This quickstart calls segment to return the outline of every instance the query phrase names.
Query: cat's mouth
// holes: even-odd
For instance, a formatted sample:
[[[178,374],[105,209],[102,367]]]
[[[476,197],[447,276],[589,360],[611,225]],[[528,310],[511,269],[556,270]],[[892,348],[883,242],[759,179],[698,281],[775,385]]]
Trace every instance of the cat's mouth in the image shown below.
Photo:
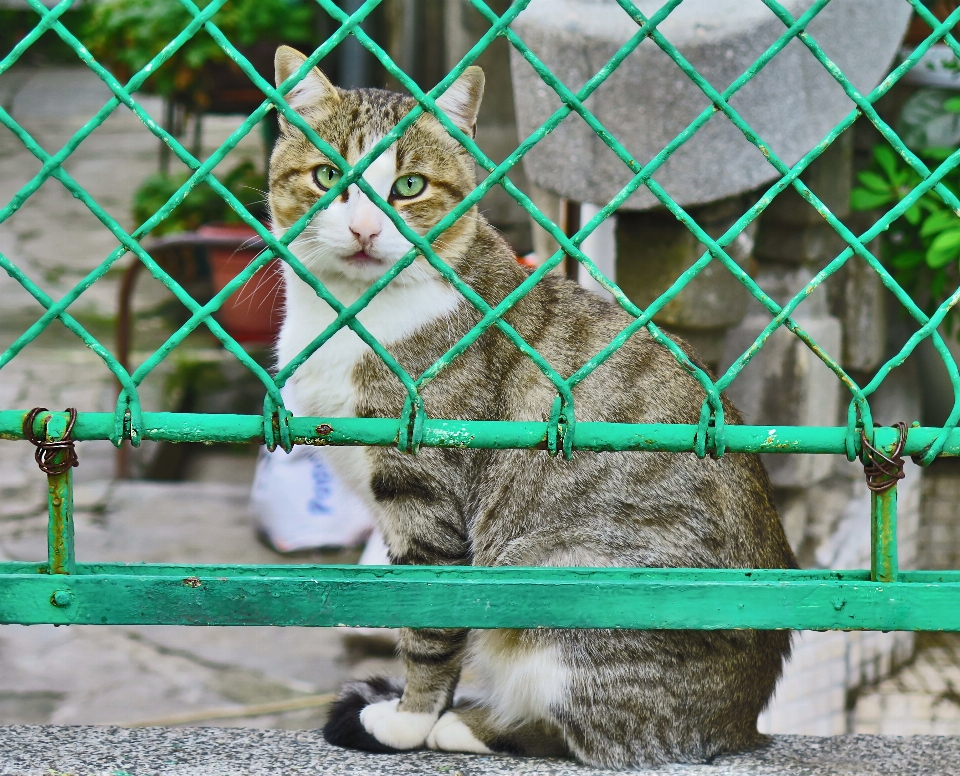
[[[378,264],[382,263],[380,259],[371,255],[363,250],[360,250],[346,257],[346,260],[351,263],[363,265],[374,264]]]

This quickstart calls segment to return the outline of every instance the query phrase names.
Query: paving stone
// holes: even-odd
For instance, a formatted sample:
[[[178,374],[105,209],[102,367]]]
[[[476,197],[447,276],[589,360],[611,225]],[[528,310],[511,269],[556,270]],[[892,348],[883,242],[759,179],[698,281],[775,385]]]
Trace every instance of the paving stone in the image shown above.
[[[315,731],[197,729],[179,730],[160,728],[129,730],[112,727],[74,727],[24,726],[0,728],[0,775],[5,776],[138,776],[149,773],[158,776],[294,776],[298,774],[362,774],[366,776],[399,776],[403,774],[447,774],[451,776],[498,776],[502,774],[536,774],[540,776],[600,776],[612,771],[583,767],[569,761],[417,752],[399,755],[374,755],[329,747]],[[883,737],[862,735],[827,738],[776,736],[770,745],[752,753],[718,758],[708,765],[678,765],[630,771],[651,776],[875,776],[952,776],[960,759],[960,738],[947,736]]]

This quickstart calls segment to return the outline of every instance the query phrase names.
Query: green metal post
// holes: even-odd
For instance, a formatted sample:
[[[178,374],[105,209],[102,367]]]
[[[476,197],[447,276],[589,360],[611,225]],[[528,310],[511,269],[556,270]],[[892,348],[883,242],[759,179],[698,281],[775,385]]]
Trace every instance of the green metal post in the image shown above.
[[[871,580],[882,582],[896,582],[898,578],[897,521],[897,487],[895,485],[882,492],[872,492],[871,498]]]
[[[72,467],[61,474],[48,475],[48,555],[49,573],[54,574],[74,574],[75,568],[72,474]],[[49,422],[44,425],[47,441],[56,441],[63,438],[68,423],[61,413],[50,416]],[[57,464],[66,460],[71,453],[67,450],[62,450],[56,453],[52,463]]]

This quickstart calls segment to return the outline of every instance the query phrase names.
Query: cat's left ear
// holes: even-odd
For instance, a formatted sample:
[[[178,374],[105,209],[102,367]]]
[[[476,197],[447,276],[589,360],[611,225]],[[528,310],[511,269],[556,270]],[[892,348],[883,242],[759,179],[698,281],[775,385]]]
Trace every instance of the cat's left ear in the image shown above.
[[[459,129],[472,137],[476,137],[476,122],[484,90],[485,78],[482,69],[477,66],[471,66],[436,100],[437,104]]]
[[[319,69],[314,66],[286,95],[286,103],[299,112],[306,108],[317,108],[339,102],[340,97],[336,89]],[[307,58],[304,54],[288,46],[282,45],[277,50],[275,56],[275,84],[279,86],[300,68]]]

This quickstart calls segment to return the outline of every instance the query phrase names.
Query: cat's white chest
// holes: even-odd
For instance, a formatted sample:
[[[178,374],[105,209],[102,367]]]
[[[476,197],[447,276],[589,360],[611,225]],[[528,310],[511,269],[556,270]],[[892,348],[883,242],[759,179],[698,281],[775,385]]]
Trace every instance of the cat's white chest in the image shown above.
[[[288,383],[293,400],[293,410],[298,414],[327,417],[354,417],[356,387],[352,380],[352,372],[360,358],[368,349],[356,334],[345,329],[336,333],[322,348],[299,367]],[[303,315],[289,317],[282,330],[278,346],[279,363],[285,364],[301,353],[336,317],[332,312],[325,314],[321,311],[310,310]]]
[[[291,387],[296,413],[313,416],[354,417],[356,389],[353,372],[359,360],[371,350],[354,331],[345,327],[332,336],[327,342],[300,366],[288,382]],[[462,297],[445,283],[438,280],[405,285],[392,284],[378,294],[357,317],[366,330],[389,351],[390,345],[409,336],[424,325],[451,312]],[[285,318],[278,343],[278,359],[281,368],[295,358],[336,319],[336,313],[299,279],[287,277],[288,293]],[[328,289],[347,305],[359,297],[360,289],[329,284]]]
[[[296,414],[317,417],[356,417],[356,388],[354,370],[358,361],[371,350],[354,331],[345,328],[340,330],[298,368],[287,384],[293,410]],[[358,315],[358,319],[372,336],[389,350],[391,344],[408,336],[429,322],[450,313],[462,298],[456,291],[441,281],[425,280],[414,284],[388,286]],[[288,271],[286,314],[278,342],[278,361],[281,368],[295,358],[336,319],[336,313],[307,286]],[[324,458],[351,487],[372,506],[372,495],[369,491],[370,473],[363,447],[324,449]],[[359,297],[361,289],[329,284],[328,289],[347,305]]]

